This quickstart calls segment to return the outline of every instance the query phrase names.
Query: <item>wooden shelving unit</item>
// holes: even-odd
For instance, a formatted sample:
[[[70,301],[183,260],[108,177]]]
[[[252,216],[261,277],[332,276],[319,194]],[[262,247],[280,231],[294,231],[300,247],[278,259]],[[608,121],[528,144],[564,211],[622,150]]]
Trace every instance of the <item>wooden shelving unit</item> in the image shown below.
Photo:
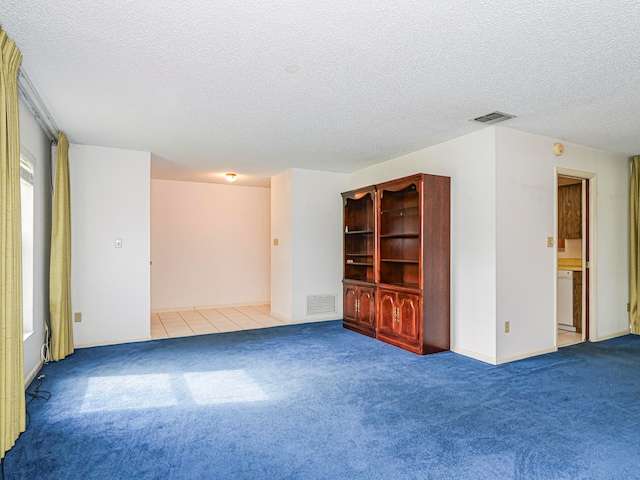
[[[374,186],[349,192],[343,193],[344,263],[343,289],[344,309],[344,326],[365,335],[374,336],[375,314],[376,250],[376,220],[375,216],[376,198],[376,191]]]
[[[450,282],[449,278],[450,237],[450,178],[423,174],[418,174],[343,194],[345,201],[345,315],[344,326],[419,354],[431,353],[449,349],[449,312]],[[367,239],[366,254],[349,244],[348,222],[353,222],[358,209],[349,200],[366,192],[372,192],[376,200],[372,240]],[[366,288],[367,302],[375,297],[375,308],[371,314],[368,309],[366,328],[361,320],[354,322],[346,312],[351,312],[351,304],[361,308],[363,288]],[[369,261],[373,261],[374,267],[367,275],[358,277],[349,268],[364,259],[356,255],[365,255],[364,268],[369,268]],[[357,285],[354,280],[367,283]],[[353,289],[359,285],[361,290]]]

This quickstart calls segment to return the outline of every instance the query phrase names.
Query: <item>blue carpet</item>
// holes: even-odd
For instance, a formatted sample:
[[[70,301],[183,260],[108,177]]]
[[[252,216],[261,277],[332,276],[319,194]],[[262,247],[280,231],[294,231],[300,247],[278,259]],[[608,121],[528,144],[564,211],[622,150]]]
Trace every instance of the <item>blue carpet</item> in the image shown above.
[[[640,479],[640,337],[627,336],[595,344],[578,344],[555,353],[495,367],[449,352],[421,357],[341,328],[341,322],[319,323],[77,350],[69,359],[45,365],[43,388],[53,393],[50,400],[34,399],[29,406],[31,425],[5,457],[6,479],[551,479]]]

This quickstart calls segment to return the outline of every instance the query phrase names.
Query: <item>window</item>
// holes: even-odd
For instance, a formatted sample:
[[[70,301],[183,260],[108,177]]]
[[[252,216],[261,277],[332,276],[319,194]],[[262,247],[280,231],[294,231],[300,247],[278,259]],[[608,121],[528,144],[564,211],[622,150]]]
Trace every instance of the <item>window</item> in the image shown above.
[[[33,317],[34,263],[34,171],[33,164],[21,157],[20,170],[21,177],[20,181],[22,229],[22,264],[23,286],[23,332],[25,337],[33,331]]]

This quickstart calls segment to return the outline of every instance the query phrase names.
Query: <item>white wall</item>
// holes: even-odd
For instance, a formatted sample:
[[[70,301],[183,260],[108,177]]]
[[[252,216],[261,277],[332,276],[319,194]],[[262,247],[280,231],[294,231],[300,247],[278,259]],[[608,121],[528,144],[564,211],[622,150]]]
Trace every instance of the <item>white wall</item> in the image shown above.
[[[465,136],[358,171],[351,175],[349,189],[370,185],[418,173],[429,173],[451,177],[451,350],[489,362],[495,362],[496,339],[495,334],[496,304],[495,287],[496,275],[495,150],[495,129],[487,128]]]
[[[49,268],[51,225],[51,157],[50,142],[26,106],[20,101],[19,105],[21,153],[34,163],[34,254],[33,277],[34,281],[33,316],[33,333],[24,341],[24,355],[25,383],[29,383],[34,378],[41,366],[41,348],[45,341],[45,325],[49,317]]]
[[[342,231],[342,192],[347,190],[348,176],[344,174],[296,169],[292,171],[292,296],[292,321],[311,321],[341,319],[342,315],[343,236]],[[335,312],[310,315],[306,314],[306,300],[308,295],[335,295]]]
[[[293,270],[293,262],[292,233],[293,229],[292,180],[293,172],[289,170],[271,178],[271,314],[287,321],[292,320]],[[277,239],[278,245],[273,245]]]
[[[341,193],[347,189],[348,175],[298,169],[293,169],[271,178],[272,238],[271,312],[282,319],[293,322],[308,322],[342,318],[342,220]],[[336,295],[336,312],[311,315],[306,315],[306,300],[308,295]],[[278,246],[273,246],[273,239],[278,239]]]
[[[597,186],[596,257],[592,264],[593,283],[595,288],[592,339],[596,341],[630,332],[626,305],[628,298],[628,200],[629,166],[625,157],[566,143],[563,157],[556,157],[553,152],[554,139],[529,134],[502,127],[489,127],[474,133],[355,172],[351,177],[350,189],[421,172],[452,176],[451,239],[451,277],[452,283],[451,350],[491,363],[500,363],[555,350],[555,292],[556,258],[554,249],[546,247],[546,238],[555,236],[556,167],[595,173]],[[504,321],[510,321],[510,333],[504,333]]]
[[[597,308],[590,317],[595,327],[594,341],[630,332],[626,306],[628,299],[628,211],[629,171],[628,158],[565,142],[565,153],[560,157],[554,156],[553,145],[560,140],[525,133],[497,126],[497,240],[498,262],[497,293],[498,304],[497,327],[497,360],[501,362],[555,349],[555,290],[556,260],[553,248],[546,247],[546,237],[555,235],[556,167],[594,173],[597,189],[595,242],[597,255],[592,264],[593,285],[596,292],[594,300]],[[504,334],[504,321],[510,321],[510,333]]]
[[[83,323],[74,323],[74,339],[76,347],[105,344],[110,344],[150,339],[150,153],[118,149],[71,144],[69,152],[70,167],[72,230],[72,296],[73,312],[82,312]],[[115,248],[115,238],[122,238],[122,248]]]
[[[152,309],[181,308],[269,303],[270,297],[270,188],[159,180],[151,180],[151,305]]]

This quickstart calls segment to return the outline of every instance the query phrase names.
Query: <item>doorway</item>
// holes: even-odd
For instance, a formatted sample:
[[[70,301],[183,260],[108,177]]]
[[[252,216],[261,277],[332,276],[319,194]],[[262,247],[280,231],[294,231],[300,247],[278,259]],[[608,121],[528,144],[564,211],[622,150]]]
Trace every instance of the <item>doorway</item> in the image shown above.
[[[590,339],[590,275],[592,243],[590,234],[592,222],[591,193],[593,175],[570,172],[557,172],[557,218],[556,309],[556,344],[558,348],[586,341]]]

